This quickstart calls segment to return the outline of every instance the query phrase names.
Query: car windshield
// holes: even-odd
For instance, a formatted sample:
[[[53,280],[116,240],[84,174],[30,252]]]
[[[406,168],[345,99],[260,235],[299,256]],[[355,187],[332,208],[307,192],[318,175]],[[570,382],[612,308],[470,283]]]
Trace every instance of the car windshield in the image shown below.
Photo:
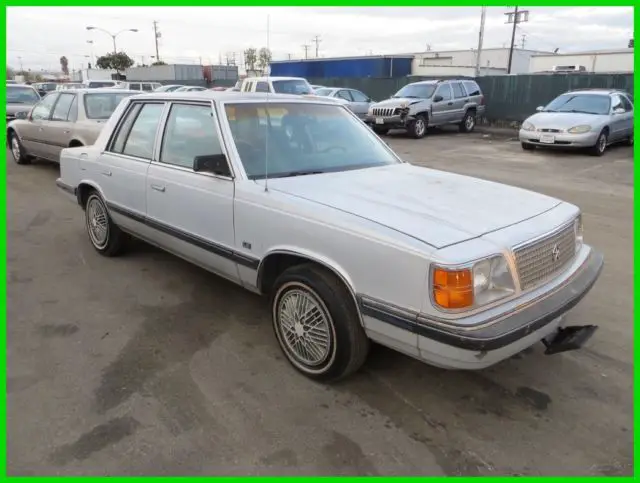
[[[609,114],[610,104],[610,99],[608,95],[586,94],[563,94],[555,99],[542,110],[548,112],[557,112],[582,113],[604,115]]]
[[[123,93],[115,92],[113,93],[88,93],[84,95],[85,112],[88,119],[108,119],[121,101],[134,93]]]
[[[409,84],[400,89],[392,98],[425,98],[423,99],[431,98],[436,88],[436,84]]]
[[[315,91],[315,93],[316,95],[321,96],[329,96],[333,91],[333,89],[327,88],[321,88]]]
[[[342,171],[394,164],[400,162],[370,130],[340,106],[306,103],[235,103],[226,105],[225,110],[231,129],[234,142],[249,179],[264,179],[267,172],[269,178]]]
[[[300,79],[292,79],[290,80],[280,80],[272,81],[273,89],[277,93],[300,95],[312,94],[312,89],[310,85],[305,81]]]
[[[6,87],[6,93],[7,97],[6,102],[10,104],[34,104],[40,100],[40,96],[38,94],[33,88],[25,86],[15,85],[10,85]]]

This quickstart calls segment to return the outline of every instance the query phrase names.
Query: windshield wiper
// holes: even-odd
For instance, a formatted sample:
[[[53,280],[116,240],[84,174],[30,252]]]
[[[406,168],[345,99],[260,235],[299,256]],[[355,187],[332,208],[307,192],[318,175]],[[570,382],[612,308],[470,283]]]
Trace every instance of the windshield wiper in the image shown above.
[[[318,170],[309,170],[305,171],[296,171],[285,173],[279,174],[273,177],[286,177],[303,176],[307,175],[320,174],[324,173],[324,171]]]

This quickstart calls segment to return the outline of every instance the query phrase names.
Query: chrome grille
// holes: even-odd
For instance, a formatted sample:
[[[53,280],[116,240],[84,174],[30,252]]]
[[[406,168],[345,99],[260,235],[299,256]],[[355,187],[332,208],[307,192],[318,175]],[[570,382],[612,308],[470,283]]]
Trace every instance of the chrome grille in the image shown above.
[[[518,274],[522,290],[527,290],[549,279],[567,265],[574,258],[576,246],[576,238],[574,224],[572,223],[566,227],[542,239],[538,240],[514,250]]]
[[[373,115],[376,116],[384,117],[389,116],[393,116],[395,113],[397,108],[373,108],[372,111]]]

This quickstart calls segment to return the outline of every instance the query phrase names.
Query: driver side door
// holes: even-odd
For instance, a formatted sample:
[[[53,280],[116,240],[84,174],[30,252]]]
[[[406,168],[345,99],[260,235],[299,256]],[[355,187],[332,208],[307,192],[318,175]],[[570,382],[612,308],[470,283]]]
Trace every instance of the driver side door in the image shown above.
[[[452,121],[454,111],[452,91],[449,83],[444,83],[439,86],[433,96],[432,109],[432,121],[428,123],[431,125],[442,125]]]
[[[50,118],[52,109],[60,94],[56,92],[48,95],[32,109],[26,122],[22,123],[19,130],[20,138],[27,152],[33,156],[43,158],[48,158],[48,148],[45,137],[45,130]]]

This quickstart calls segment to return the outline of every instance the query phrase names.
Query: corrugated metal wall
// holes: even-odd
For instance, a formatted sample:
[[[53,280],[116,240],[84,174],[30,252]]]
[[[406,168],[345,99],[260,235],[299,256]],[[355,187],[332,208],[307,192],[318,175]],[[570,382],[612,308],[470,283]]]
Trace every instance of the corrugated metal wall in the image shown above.
[[[500,121],[522,121],[534,112],[537,106],[545,105],[555,97],[569,90],[581,88],[612,88],[625,90],[633,95],[633,74],[533,74],[529,75],[519,75],[483,76],[475,79],[481,87],[486,99],[486,117],[489,122]],[[404,85],[421,80],[429,80],[425,77],[413,76],[396,79],[352,78],[306,78],[311,84],[340,87],[348,87],[360,90],[375,100],[382,100],[391,96]]]
[[[379,58],[334,59],[281,62],[271,64],[270,76],[285,76],[311,78],[391,78],[398,78],[410,75],[412,58],[386,58]]]

